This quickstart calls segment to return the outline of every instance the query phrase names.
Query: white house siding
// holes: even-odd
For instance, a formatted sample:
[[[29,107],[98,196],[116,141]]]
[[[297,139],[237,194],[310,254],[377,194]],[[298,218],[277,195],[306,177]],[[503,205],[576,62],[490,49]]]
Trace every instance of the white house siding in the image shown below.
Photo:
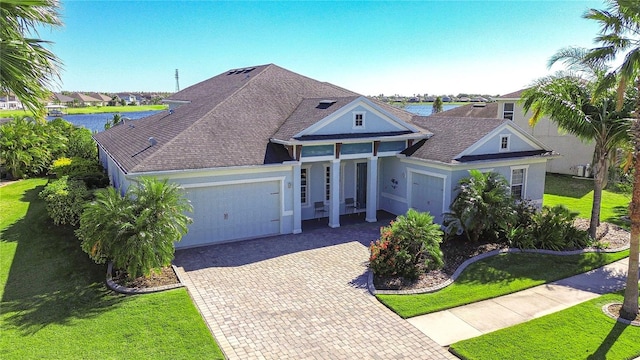
[[[558,130],[557,126],[547,118],[543,118],[533,127],[529,126],[530,113],[525,114],[521,105],[515,100],[499,100],[498,113],[498,117],[502,119],[504,107],[504,103],[514,103],[514,117],[513,121],[525,131],[532,135],[562,156],[548,160],[546,168],[546,172],[576,175],[578,165],[592,164],[593,158],[594,146],[593,142],[589,143],[585,143],[576,137]]]

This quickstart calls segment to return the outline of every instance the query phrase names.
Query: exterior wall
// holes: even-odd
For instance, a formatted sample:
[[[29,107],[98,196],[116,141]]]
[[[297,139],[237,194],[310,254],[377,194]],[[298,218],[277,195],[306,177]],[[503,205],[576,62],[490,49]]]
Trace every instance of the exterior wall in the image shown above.
[[[525,114],[522,105],[518,104],[518,100],[503,100],[498,100],[498,118],[503,118],[504,103],[514,103],[514,117],[513,121],[525,131],[532,135],[555,151],[559,153],[561,157],[549,160],[547,163],[546,171],[556,173],[577,175],[577,165],[585,165],[593,162],[594,143],[585,143],[573,135],[564,133],[558,130],[557,126],[547,118],[541,118],[534,128],[528,125],[531,114]]]
[[[313,134],[319,135],[336,134],[356,133],[361,132],[365,133],[380,132],[386,132],[404,130],[384,119],[378,112],[366,107],[360,105],[351,109],[341,116],[313,132]],[[364,113],[364,126],[361,128],[353,128],[354,118],[354,113]]]

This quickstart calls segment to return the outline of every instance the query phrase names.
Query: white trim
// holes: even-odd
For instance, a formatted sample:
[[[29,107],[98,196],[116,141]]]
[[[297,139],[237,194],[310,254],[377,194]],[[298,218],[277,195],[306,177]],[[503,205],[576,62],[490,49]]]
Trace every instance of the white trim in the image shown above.
[[[396,117],[388,113],[375,104],[370,101],[363,96],[360,96],[333,113],[298,133],[292,136],[293,139],[304,135],[313,134],[328,125],[352,111],[359,105],[363,107],[368,111],[374,113],[380,117],[380,118],[399,130],[408,130],[414,132],[420,132],[415,127],[408,124]],[[361,129],[359,126],[357,129]]]
[[[472,154],[476,150],[487,143],[488,140],[504,132],[507,128],[511,128],[512,135],[515,135],[536,150],[549,150],[544,144],[531,135],[525,132],[512,121],[508,120],[504,120],[504,122],[488,133],[472,145],[455,156],[454,159],[456,159],[466,155]]]
[[[500,137],[500,142],[498,151],[501,152],[509,152],[510,150],[511,141],[510,138],[511,134],[504,133],[499,135]],[[505,139],[506,137],[506,148],[504,148],[502,147],[503,139]]]
[[[305,166],[301,166],[300,171],[301,169],[301,176],[303,169],[306,173],[306,186],[305,184],[306,190],[305,195],[306,197],[305,202],[301,202],[301,207],[309,207],[311,203],[310,198],[310,192],[311,184],[310,186],[311,180],[310,182],[311,177],[310,174],[311,164]],[[302,188],[302,183],[300,178],[300,185]]]
[[[513,184],[513,174],[514,170],[524,170],[523,177],[522,190],[521,199],[527,199],[527,181],[529,173],[529,165],[523,165],[519,166],[511,166],[510,169],[510,177],[509,181],[510,189],[512,192]]]
[[[552,157],[522,157],[507,159],[495,159],[480,161],[474,161],[463,163],[446,164],[441,162],[429,160],[406,157],[403,155],[396,156],[400,159],[401,163],[411,164],[421,166],[427,166],[436,169],[448,171],[452,171],[476,169],[486,166],[491,166],[495,167],[528,164],[544,163]]]
[[[352,111],[352,120],[353,118],[352,125],[352,129],[357,130],[366,129],[366,111]],[[357,125],[357,123],[358,119],[356,118],[360,115],[361,117],[361,125]]]

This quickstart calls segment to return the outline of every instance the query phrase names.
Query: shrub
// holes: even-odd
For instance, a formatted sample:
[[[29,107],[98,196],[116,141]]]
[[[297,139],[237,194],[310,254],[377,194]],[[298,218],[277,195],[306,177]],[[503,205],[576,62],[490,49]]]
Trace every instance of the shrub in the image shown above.
[[[84,181],[88,188],[93,189],[106,187],[109,183],[108,177],[104,172],[102,165],[97,160],[77,157],[71,159],[65,158],[60,158],[54,161],[50,171],[53,172],[59,177],[67,176],[71,179]]]
[[[483,173],[477,170],[469,170],[470,176],[461,179],[456,189],[458,194],[450,206],[451,211],[444,214],[445,233],[449,236],[465,234],[467,239],[472,242],[476,242],[481,237],[497,240],[504,234],[514,220],[513,201],[510,192],[509,184],[503,176],[495,172]]]
[[[48,184],[40,193],[39,197],[45,201],[48,214],[56,225],[69,225],[76,226],[79,222],[84,206],[88,201],[90,197],[90,193],[83,181],[77,180],[72,180],[65,176]]]
[[[81,247],[97,264],[112,260],[115,268],[125,270],[132,279],[143,274],[148,276],[152,270],[169,265],[174,256],[174,242],[180,241],[183,235],[187,233],[187,225],[193,221],[183,213],[192,210],[191,205],[181,194],[177,185],[151,178],[141,178],[138,184],[129,188],[123,197],[114,187],[97,190],[95,201],[87,205],[80,219],[80,228],[75,232],[82,242]]]
[[[563,250],[584,248],[590,246],[593,242],[586,231],[577,229],[573,226],[574,220],[577,218],[578,212],[572,212],[561,204],[551,208],[546,206],[539,212],[535,212],[530,216],[530,220],[521,224],[513,231],[509,235],[512,246],[524,249],[544,249],[558,251]]]
[[[381,228],[381,234],[380,239],[370,245],[370,267],[375,275],[382,276],[400,276],[410,279],[416,279],[421,272],[443,267],[443,254],[439,247],[442,240],[442,232],[439,225],[433,223],[433,217],[427,212],[422,213],[410,208],[405,216],[400,216],[388,226]]]

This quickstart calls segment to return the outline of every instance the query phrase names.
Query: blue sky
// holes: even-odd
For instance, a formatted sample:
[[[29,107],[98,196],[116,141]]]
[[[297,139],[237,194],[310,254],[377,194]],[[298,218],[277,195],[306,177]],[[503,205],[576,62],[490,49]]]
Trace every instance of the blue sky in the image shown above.
[[[120,91],[173,91],[175,87],[174,71],[179,68],[180,87],[184,88],[233,68],[272,63],[309,77],[330,82],[365,95],[482,93],[496,95],[516,91],[556,69],[547,70],[547,61],[558,49],[568,46],[592,47],[598,28],[596,24],[581,17],[588,8],[606,8],[601,1],[364,1],[319,2],[305,1],[68,1],[63,0],[61,12],[65,27],[40,31],[40,37],[54,42],[51,48],[64,62],[61,85],[54,90],[115,92]]]

